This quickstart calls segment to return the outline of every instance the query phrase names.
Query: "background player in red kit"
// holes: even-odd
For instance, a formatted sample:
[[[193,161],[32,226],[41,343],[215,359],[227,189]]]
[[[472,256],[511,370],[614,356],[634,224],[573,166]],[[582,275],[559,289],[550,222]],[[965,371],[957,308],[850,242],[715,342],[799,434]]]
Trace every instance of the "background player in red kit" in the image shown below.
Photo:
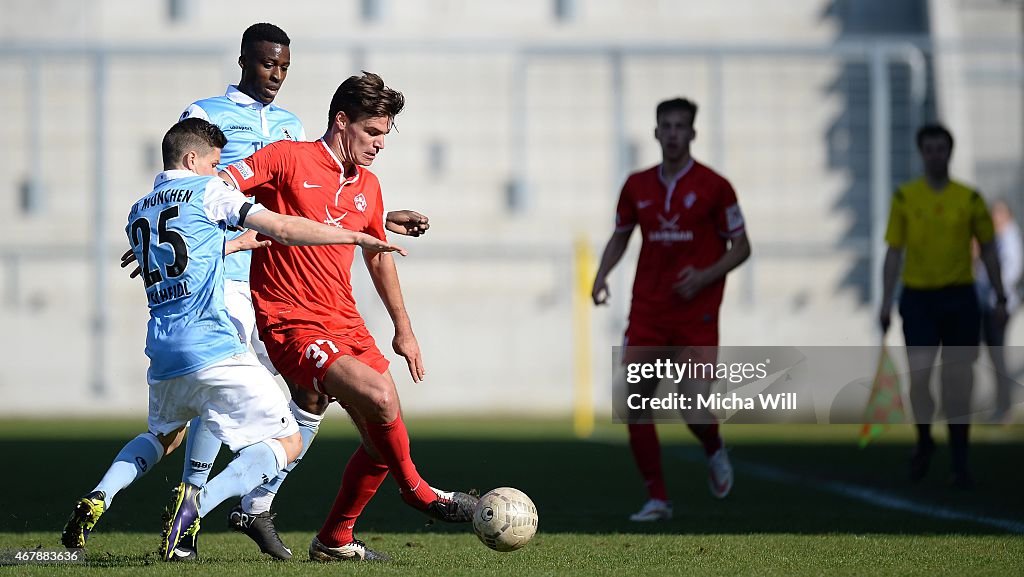
[[[623,188],[617,205],[616,227],[604,251],[591,294],[596,305],[605,304],[609,297],[607,276],[623,256],[634,228],[639,224],[643,239],[634,284],[631,308],[624,346],[679,347],[716,347],[718,343],[718,314],[727,274],[750,256],[750,246],[734,190],[726,179],[692,158],[689,147],[695,136],[694,122],[698,106],[687,99],[672,99],[657,105],[655,136],[662,148],[662,164],[630,175]],[[660,447],[654,423],[628,425],[630,448],[649,492],[649,499],[640,511],[629,518],[634,521],[654,521],[670,519],[673,515],[662,472]],[[714,497],[724,498],[732,488],[733,474],[717,423],[701,424],[690,422],[689,427],[702,443],[709,462],[709,486]]]
[[[349,277],[354,250],[292,250],[276,244],[253,254],[251,279],[257,322],[271,360],[290,385],[339,399],[361,432],[363,441],[347,465],[336,501],[321,531],[311,542],[309,553],[313,560],[374,559],[383,557],[353,537],[354,522],[390,471],[407,503],[437,519],[468,523],[477,498],[463,493],[448,493],[433,488],[420,477],[410,455],[408,434],[401,416],[398,394],[386,360],[376,346],[356,308]],[[384,138],[404,104],[404,95],[385,86],[381,77],[367,72],[342,82],[331,101],[328,128],[323,138],[314,142],[281,141],[265,147],[250,157],[229,166],[221,174],[244,191],[250,191],[268,208],[385,239],[384,214],[379,181],[366,167],[384,147]],[[424,371],[420,351],[405,308],[394,261],[364,252],[367,269],[395,327],[394,350],[406,359],[414,382],[423,379]]]

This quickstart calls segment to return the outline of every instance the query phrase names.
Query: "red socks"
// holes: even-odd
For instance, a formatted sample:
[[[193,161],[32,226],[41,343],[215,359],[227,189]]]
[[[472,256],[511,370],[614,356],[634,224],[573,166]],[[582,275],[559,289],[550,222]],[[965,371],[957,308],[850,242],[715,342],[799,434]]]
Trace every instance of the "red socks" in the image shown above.
[[[389,423],[366,423],[365,428],[371,442],[392,474],[398,484],[403,501],[418,509],[424,510],[438,498],[427,482],[420,477],[411,458],[408,433],[401,416]]]
[[[341,485],[331,510],[318,536],[319,541],[329,547],[339,547],[353,541],[353,529],[356,520],[378,489],[388,474],[388,468],[385,464],[375,461],[361,443],[349,460],[343,474]]]
[[[707,457],[710,457],[722,447],[722,440],[719,434],[719,426],[716,422],[712,424],[692,424],[688,425],[689,428],[702,444]]]
[[[630,448],[638,468],[645,482],[650,498],[667,501],[668,499],[662,467],[660,445],[654,424],[628,424]],[[719,432],[719,424],[696,424],[688,426],[701,443],[708,458],[722,447],[722,441]]]
[[[629,424],[628,427],[630,447],[637,466],[645,482],[650,498],[667,501],[668,499],[662,468],[659,442],[654,424]]]

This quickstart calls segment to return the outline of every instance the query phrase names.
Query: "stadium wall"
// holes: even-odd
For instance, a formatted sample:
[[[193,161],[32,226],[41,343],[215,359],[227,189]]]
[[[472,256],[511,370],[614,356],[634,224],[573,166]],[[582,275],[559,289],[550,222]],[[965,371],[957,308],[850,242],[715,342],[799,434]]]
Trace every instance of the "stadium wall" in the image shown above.
[[[237,36],[256,19],[276,22],[292,35],[294,65],[278,102],[301,116],[312,138],[323,129],[324,105],[338,82],[359,69],[375,70],[408,95],[409,105],[374,169],[382,179],[388,208],[415,208],[432,216],[431,234],[408,243],[413,255],[400,263],[403,285],[430,376],[423,386],[407,382],[402,361],[390,355],[410,413],[568,412],[572,405],[573,240],[582,239],[598,252],[609,234],[614,203],[624,172],[657,163],[658,151],[652,136],[654,104],[665,98],[686,94],[701,104],[695,155],[733,180],[745,212],[756,256],[730,278],[722,320],[723,344],[871,344],[877,341],[871,306],[872,244],[880,223],[872,220],[871,69],[867,51],[883,41],[929,57],[933,53],[926,2],[912,2],[880,31],[863,3],[789,0],[692,3],[661,1],[575,2],[573,15],[559,16],[547,0],[514,2],[412,1],[298,3],[286,12],[270,1],[247,2],[244,14],[218,3],[94,1],[4,2],[0,34],[17,48],[12,89],[0,95],[0,105],[19,112],[1,127],[0,258],[4,337],[0,414],[145,412],[145,302],[137,284],[116,268],[126,207],[148,189],[159,162],[158,139],[184,106],[237,80]],[[936,114],[932,103],[946,81],[961,86],[973,129],[964,144],[981,180],[999,165],[1004,175],[1020,169],[1020,122],[999,124],[999,118],[1020,118],[1020,85],[1004,80],[1020,73],[1019,32],[1006,43],[976,49],[979,58],[936,85],[926,65],[924,102],[914,100],[914,73],[904,57],[886,60],[892,183],[916,171],[911,135],[917,123]],[[609,348],[622,337],[636,246],[615,274],[614,307],[594,311],[592,351],[596,409],[608,407]],[[381,348],[389,353],[390,329],[365,274],[356,273],[356,296]],[[1021,181],[1000,176],[984,192],[1019,198]],[[994,80],[982,88],[972,80],[983,63]],[[313,22],[345,22],[346,26],[326,31]],[[37,386],[56,392],[40,403]],[[1007,148],[989,145],[994,134]]]

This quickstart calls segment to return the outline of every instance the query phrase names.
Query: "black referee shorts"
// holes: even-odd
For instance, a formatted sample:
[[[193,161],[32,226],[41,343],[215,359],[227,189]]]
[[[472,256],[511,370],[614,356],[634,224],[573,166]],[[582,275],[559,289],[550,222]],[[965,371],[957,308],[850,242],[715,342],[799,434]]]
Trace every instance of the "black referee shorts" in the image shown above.
[[[981,317],[976,293],[972,285],[958,285],[935,289],[918,289],[904,288],[900,299],[899,310],[903,323],[903,330],[907,346],[931,346],[974,347],[979,346]]]

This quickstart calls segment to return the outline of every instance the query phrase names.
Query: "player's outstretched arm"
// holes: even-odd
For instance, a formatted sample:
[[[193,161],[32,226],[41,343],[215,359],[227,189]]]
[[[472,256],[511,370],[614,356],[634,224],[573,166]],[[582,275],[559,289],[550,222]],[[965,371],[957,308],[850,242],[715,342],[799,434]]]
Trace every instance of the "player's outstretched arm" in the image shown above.
[[[388,212],[385,225],[388,231],[399,234],[416,237],[420,236],[426,232],[429,228],[429,220],[427,216],[411,210],[401,210]]]
[[[272,241],[266,240],[257,240],[257,231],[250,229],[243,234],[233,239],[229,240],[225,243],[225,256],[238,252],[259,249],[270,245]]]
[[[606,246],[602,255],[598,271],[595,276],[592,292],[592,298],[595,305],[601,305],[606,304],[610,296],[607,284],[607,276],[621,259],[628,245],[629,240],[632,233],[632,228],[627,231],[617,231],[613,233]]]
[[[300,217],[280,214],[267,210],[263,210],[245,217],[245,226],[267,236],[287,246],[308,246],[354,244],[373,252],[397,252],[405,257],[407,253],[404,249],[363,233],[330,226]]]

